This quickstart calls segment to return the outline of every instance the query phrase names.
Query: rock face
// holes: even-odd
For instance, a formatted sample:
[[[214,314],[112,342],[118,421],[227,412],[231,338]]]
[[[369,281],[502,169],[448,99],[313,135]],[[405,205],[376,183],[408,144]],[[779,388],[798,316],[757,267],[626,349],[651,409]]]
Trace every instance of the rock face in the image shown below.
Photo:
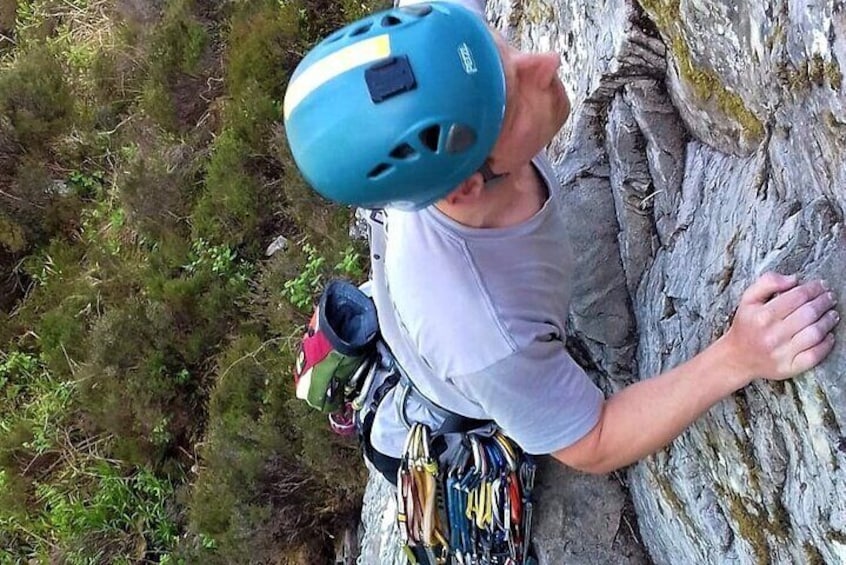
[[[846,103],[841,69],[846,62],[846,8],[843,2],[677,0],[558,2],[510,2],[489,6],[512,39],[528,50],[554,49],[563,55],[565,83],[571,88],[574,111],[569,125],[550,150],[566,192],[564,199],[580,264],[572,311],[571,347],[601,374],[609,393],[633,380],[651,377],[694,355],[725,330],[742,291],[763,271],[798,272],[804,277],[827,277],[843,297],[846,244],[843,233],[843,210],[846,199]],[[657,563],[846,563],[846,382],[843,377],[844,348],[840,345],[820,368],[784,384],[757,383],[720,404],[665,450],[629,471],[641,535]]]
[[[610,394],[629,383],[658,374],[693,356],[726,330],[741,293],[760,274],[769,270],[828,279],[842,298],[846,296],[843,212],[846,199],[846,92],[841,69],[846,65],[846,3],[841,0],[641,0],[532,0],[490,0],[488,17],[525,51],[554,50],[562,54],[562,73],[574,106],[569,123],[548,149],[565,189],[563,198],[579,263],[571,315],[570,349]],[[839,344],[826,362],[812,372],[781,384],[758,382],[716,406],[668,448],[631,468],[628,477],[642,537],[655,563],[846,563],[846,392],[844,335],[838,335]],[[537,523],[541,563],[641,563],[643,554],[599,541],[600,552],[573,554],[546,550],[582,544],[590,531],[566,527],[566,509],[544,511]],[[548,468],[544,486],[559,493],[591,491],[585,478]],[[606,483],[592,498],[619,530],[621,490]]]

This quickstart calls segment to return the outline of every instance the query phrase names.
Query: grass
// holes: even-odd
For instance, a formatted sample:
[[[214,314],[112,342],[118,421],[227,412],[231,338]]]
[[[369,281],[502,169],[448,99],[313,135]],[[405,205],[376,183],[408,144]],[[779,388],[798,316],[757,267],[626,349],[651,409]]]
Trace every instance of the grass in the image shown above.
[[[6,292],[0,343],[0,562],[129,563],[234,562],[248,554],[260,561],[323,563],[331,557],[331,536],[357,515],[365,474],[355,447],[331,436],[324,418],[293,398],[290,370],[298,337],[324,280],[335,275],[360,279],[366,271],[360,245],[347,240],[350,210],[332,207],[311,192],[293,167],[278,114],[286,83],[301,54],[326,31],[370,9],[366,5],[308,0],[210,3],[204,0],[166,0],[157,11],[147,4],[108,0],[0,0],[0,238],[0,283]],[[265,258],[264,247],[279,235],[289,238],[289,249]]]

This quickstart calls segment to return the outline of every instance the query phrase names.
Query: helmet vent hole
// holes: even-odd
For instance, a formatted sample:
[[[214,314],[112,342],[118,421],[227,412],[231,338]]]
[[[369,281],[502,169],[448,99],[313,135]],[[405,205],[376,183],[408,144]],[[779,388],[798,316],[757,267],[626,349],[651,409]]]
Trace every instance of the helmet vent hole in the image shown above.
[[[476,143],[476,133],[471,127],[460,124],[452,124],[448,131],[445,146],[448,153],[455,154],[461,153],[471,148]]]
[[[393,15],[386,15],[381,21],[381,26],[386,28],[391,27],[398,25],[402,23],[401,19]]]
[[[411,5],[401,6],[398,9],[403,12],[419,17],[423,17],[429,15],[432,11],[432,6],[427,3],[423,3],[419,4],[415,4]]]
[[[390,152],[390,156],[395,159],[404,160],[410,159],[417,156],[417,151],[413,147],[406,143],[402,143],[396,147]]]
[[[349,37],[352,37],[364,34],[370,30],[372,26],[372,22],[368,22],[353,30],[349,35]]]
[[[441,129],[440,125],[435,124],[424,129],[419,133],[419,138],[425,147],[434,152],[438,152]]]
[[[369,172],[367,176],[371,179],[377,179],[387,173],[394,168],[393,166],[385,163],[380,163]]]
[[[337,41],[341,39],[344,35],[343,31],[340,31],[330,36],[324,40],[324,44],[329,44]]]

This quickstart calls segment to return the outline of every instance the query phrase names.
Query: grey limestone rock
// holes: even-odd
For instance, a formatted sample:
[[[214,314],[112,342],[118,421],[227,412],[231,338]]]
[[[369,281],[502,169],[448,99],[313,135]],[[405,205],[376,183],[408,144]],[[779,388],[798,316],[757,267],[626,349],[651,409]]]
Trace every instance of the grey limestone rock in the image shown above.
[[[562,54],[562,75],[572,99],[573,115],[548,149],[565,190],[562,198],[578,260],[568,347],[609,394],[629,383],[656,375],[695,355],[726,330],[741,294],[757,276],[768,270],[827,278],[841,297],[846,296],[843,212],[846,199],[846,95],[841,68],[846,62],[846,3],[842,0],[640,0],[489,0],[488,17],[525,51],[554,50]],[[536,528],[541,563],[815,563],[846,564],[846,352],[842,335],[832,355],[818,368],[785,383],[757,382],[715,406],[668,447],[629,469],[627,480],[648,557],[638,549],[626,520],[624,488],[615,480],[572,474],[553,464],[544,466]]]

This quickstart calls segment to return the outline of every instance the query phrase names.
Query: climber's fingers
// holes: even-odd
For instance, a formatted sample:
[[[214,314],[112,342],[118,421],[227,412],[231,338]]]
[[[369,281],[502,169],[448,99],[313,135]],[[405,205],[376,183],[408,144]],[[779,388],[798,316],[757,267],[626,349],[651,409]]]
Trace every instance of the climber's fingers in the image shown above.
[[[797,374],[809,370],[821,362],[831,351],[835,343],[835,339],[832,333],[828,333],[821,341],[814,346],[803,351],[794,357],[792,364],[792,371]]]
[[[794,275],[787,276],[772,272],[768,272],[757,279],[744,293],[740,302],[740,306],[766,303],[777,293],[783,293],[795,287],[798,283],[798,278]]]
[[[796,351],[801,351],[814,346],[825,337],[839,320],[839,314],[834,308],[836,304],[836,299],[831,291],[826,291],[796,308],[780,325],[780,331],[784,337],[791,337]]]
[[[744,294],[726,337],[738,356],[732,362],[754,377],[773,379],[783,379],[792,377],[818,364],[831,350],[834,341],[830,336],[840,317],[834,309],[837,300],[823,281],[815,280],[798,285],[795,278],[768,272],[750,286]]]
[[[791,337],[807,326],[813,323],[834,306],[836,302],[834,295],[830,292],[828,283],[821,280],[813,280],[797,286],[776,296],[767,302],[767,308],[775,320],[784,320],[789,323],[783,328]]]

